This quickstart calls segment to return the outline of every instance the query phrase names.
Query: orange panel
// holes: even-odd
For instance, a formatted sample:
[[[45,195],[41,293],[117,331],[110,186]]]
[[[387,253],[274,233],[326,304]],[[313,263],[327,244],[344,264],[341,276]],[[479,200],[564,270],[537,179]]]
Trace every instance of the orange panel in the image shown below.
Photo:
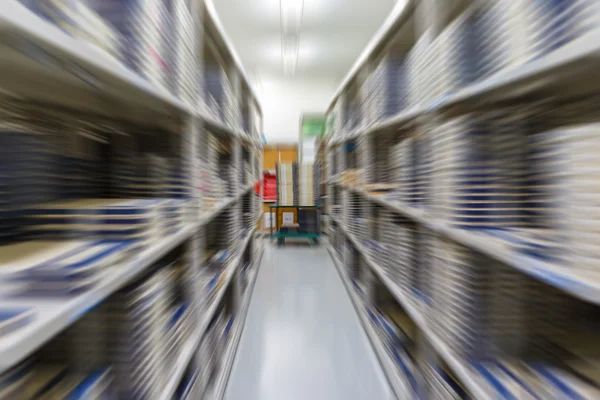
[[[263,169],[266,170],[275,170],[276,168],[276,163],[277,163],[279,159],[278,148],[276,147],[265,147],[264,150],[263,155],[264,153],[263,162]]]
[[[281,147],[279,152],[280,162],[283,163],[288,163],[297,162],[298,160],[298,154],[297,147],[293,146],[295,147]]]

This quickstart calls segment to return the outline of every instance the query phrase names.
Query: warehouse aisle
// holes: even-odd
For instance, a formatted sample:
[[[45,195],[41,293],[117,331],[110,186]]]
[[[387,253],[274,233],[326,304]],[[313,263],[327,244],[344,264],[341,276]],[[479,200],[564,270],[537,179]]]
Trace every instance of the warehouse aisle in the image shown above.
[[[226,400],[313,400],[392,399],[391,391],[341,280],[325,247],[310,248],[289,246],[280,248],[267,245],[225,396]]]

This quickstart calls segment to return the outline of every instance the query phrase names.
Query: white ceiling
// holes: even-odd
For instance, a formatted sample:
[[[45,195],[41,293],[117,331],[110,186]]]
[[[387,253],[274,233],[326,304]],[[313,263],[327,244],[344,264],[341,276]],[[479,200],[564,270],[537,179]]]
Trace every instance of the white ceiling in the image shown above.
[[[393,8],[397,0],[304,0],[304,10],[300,34],[299,54],[296,75],[284,79],[330,79],[333,94],[335,84],[341,81],[359,55]],[[238,53],[250,79],[255,81],[269,76],[283,77],[283,71],[281,51],[280,0],[212,0],[215,8],[224,28]]]

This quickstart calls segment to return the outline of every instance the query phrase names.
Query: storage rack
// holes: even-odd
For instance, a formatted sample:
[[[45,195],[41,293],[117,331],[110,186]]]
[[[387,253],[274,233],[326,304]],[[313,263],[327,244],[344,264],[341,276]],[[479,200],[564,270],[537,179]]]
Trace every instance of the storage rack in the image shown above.
[[[583,216],[595,225],[596,167],[587,161],[598,157],[598,74],[600,26],[598,2],[564,2],[564,8],[551,1],[462,1],[423,0],[400,2],[359,58],[332,99],[328,112],[327,156],[327,212],[330,217],[330,252],[398,398],[551,398],[596,398],[599,392],[577,374],[597,376],[597,348],[600,295],[600,282],[594,262],[598,262],[597,235],[581,224]]]
[[[326,139],[322,137],[317,141],[317,149],[316,166],[318,169],[318,179],[315,183],[316,192],[315,195],[315,203],[321,205],[323,212],[321,219],[321,223],[322,231],[326,233],[328,232],[328,213],[329,211],[328,204],[327,177],[328,160],[326,154]]]
[[[93,218],[76,220],[75,227],[52,227],[48,222],[31,224],[32,215],[45,219],[49,209],[76,216],[70,205],[54,206],[53,200],[78,200],[82,212],[105,212],[101,205],[92,210],[83,199],[108,197],[110,204],[141,199],[141,204],[158,204],[148,216],[149,225],[142,230],[145,240],[138,239],[116,242],[111,257],[82,289],[67,293],[62,280],[49,289],[35,276],[57,276],[59,270],[20,270],[17,279],[12,268],[21,261],[8,259],[0,276],[2,320],[0,335],[0,385],[2,394],[17,399],[30,389],[30,376],[60,384],[58,391],[87,385],[98,395],[109,393],[110,398],[211,398],[222,395],[246,313],[263,248],[254,231],[262,213],[262,204],[253,187],[260,180],[262,113],[252,87],[210,4],[200,0],[159,1],[157,12],[128,20],[131,35],[142,33],[156,52],[151,59],[133,60],[100,33],[87,31],[89,20],[80,25],[78,9],[69,10],[69,24],[57,19],[66,14],[45,15],[32,1],[5,0],[0,8],[1,62],[2,178],[2,249],[29,240],[52,240],[52,246],[63,246],[74,237],[89,242],[106,234],[99,230],[86,230]],[[135,320],[123,301],[139,298],[142,289],[154,294],[151,318],[144,322],[149,341],[142,343],[123,329]],[[102,25],[103,7],[129,7],[122,2],[86,2],[99,16],[94,23]],[[135,362],[141,369],[123,368],[130,360],[119,345],[148,356]],[[164,18],[171,31],[159,32],[148,16]],[[223,78],[218,82],[208,82],[209,68]],[[207,97],[210,88],[225,93],[216,100]],[[7,381],[18,386],[19,393],[5,393]],[[49,257],[35,259],[35,267],[52,263]],[[130,211],[131,204],[115,206]],[[119,41],[125,41],[120,32],[114,32]]]

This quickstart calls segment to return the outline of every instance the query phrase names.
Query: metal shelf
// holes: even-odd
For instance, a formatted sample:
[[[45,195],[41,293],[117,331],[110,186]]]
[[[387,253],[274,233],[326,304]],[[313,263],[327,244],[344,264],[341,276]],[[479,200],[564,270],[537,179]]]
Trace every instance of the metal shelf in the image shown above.
[[[189,364],[196,353],[196,350],[200,342],[210,318],[207,315],[200,328],[195,330],[182,348],[174,367],[172,376],[167,383],[161,394],[159,395],[158,399],[163,400],[168,400],[172,399],[184,375]]]
[[[246,248],[247,246],[254,234],[254,230],[252,229],[250,229],[250,230],[242,242],[242,244],[240,248],[240,252],[243,252]],[[240,262],[242,256],[241,254],[236,258],[236,262]]]
[[[377,265],[366,255],[367,262],[380,278],[385,285],[399,302],[407,313],[425,335],[430,343],[436,351],[445,361],[456,374],[467,388],[474,398],[493,400],[495,397],[485,389],[481,381],[475,378],[477,375],[476,371],[470,368],[468,362],[454,354],[451,350],[427,325],[423,312],[419,309],[419,305],[403,294],[397,284],[394,283],[381,268]]]
[[[20,56],[7,53],[1,59],[1,67],[18,73],[22,69],[29,70],[44,64],[42,71],[50,75],[73,79],[80,82],[87,92],[96,95],[122,100],[128,104],[129,108],[133,105],[151,109],[162,114],[191,114],[192,110],[184,103],[168,93],[165,89],[157,88],[126,67],[115,58],[94,46],[69,35],[51,23],[34,14],[17,0],[4,0],[3,5],[0,9],[0,35]],[[57,97],[61,95],[60,89],[50,94]],[[6,74],[6,78],[16,80],[14,76]],[[26,78],[37,78],[32,74],[26,74]]]
[[[399,202],[387,200],[381,195],[373,195],[356,188],[345,185],[341,186],[346,189],[359,193],[368,199],[410,218],[437,233],[452,239],[460,244],[480,252],[524,273],[566,292],[580,299],[596,304],[600,304],[600,281],[592,275],[579,274],[555,264],[541,260],[509,248],[509,243],[499,238],[481,232],[450,227],[444,223],[434,221],[425,210],[406,205]]]
[[[104,280],[93,289],[83,294],[70,299],[47,300],[49,299],[16,299],[8,298],[2,299],[2,303],[7,306],[26,306],[37,310],[36,317],[33,322],[14,334],[6,336],[0,340],[0,373],[26,357],[61,331],[75,322],[86,313],[122,287],[129,281],[170,251],[191,237],[198,228],[232,205],[254,186],[250,183],[239,195],[226,201],[216,209],[201,218],[199,222],[187,225],[175,234],[167,237],[144,250],[136,257],[121,265],[115,266],[106,272]],[[251,239],[251,231],[244,240],[242,246],[242,251]]]
[[[4,0],[0,9],[0,86],[4,92],[20,100],[37,105],[48,105],[73,113],[73,118],[84,117],[102,118],[133,121],[142,125],[155,124],[179,131],[190,146],[180,150],[186,152],[185,156],[196,157],[196,140],[201,131],[199,127],[203,124],[221,138],[232,138],[237,146],[253,147],[249,157],[256,157],[255,149],[262,147],[259,139],[239,129],[235,129],[206,116],[197,110],[196,104],[189,104],[172,95],[167,89],[151,83],[124,65],[119,59],[90,43],[72,36],[28,9],[18,0]],[[218,203],[211,211],[203,209],[200,215],[195,215],[178,231],[160,238],[135,254],[132,258],[106,269],[96,286],[82,294],[63,298],[29,298],[0,295],[3,306],[27,307],[36,311],[33,321],[16,332],[0,338],[0,374],[23,360],[138,276],[174,249],[193,237],[198,230],[225,210],[237,206],[239,201],[255,187],[253,182],[238,189],[234,196]],[[251,230],[234,242],[235,249],[242,249],[224,271],[225,287],[217,293],[213,302],[180,350],[167,385],[163,389],[160,399],[170,399],[175,392],[212,317],[222,302],[226,287],[231,284],[244,252],[255,232]],[[234,61],[230,66],[237,69],[246,91],[241,97],[256,107],[260,114],[260,106],[239,60],[215,16],[209,15],[203,28],[216,34],[219,40],[225,44]],[[194,8],[194,19],[200,20],[201,10]]]
[[[257,100],[258,98],[256,94],[257,93],[255,89],[247,75],[242,63],[223,26],[214,7],[214,0],[205,0],[204,2],[206,6],[207,16],[216,30],[217,36],[224,46],[238,69],[251,93],[254,102],[262,113],[261,107]]]
[[[43,19],[35,14],[17,0],[4,0],[0,12],[0,38],[4,39],[2,54],[0,58],[0,84],[5,90],[44,102],[55,102],[62,105],[80,108],[117,117],[142,121],[157,121],[156,114],[168,118],[183,115],[194,116],[202,120],[219,134],[234,137],[258,146],[259,141],[241,130],[234,129],[201,113],[169,93],[165,88],[157,87],[129,69],[116,58],[91,44],[71,36],[50,22]],[[223,36],[225,42],[245,83],[251,89],[254,103],[256,98],[244,70],[228,40]],[[220,35],[225,35],[219,23],[214,21]],[[126,111],[119,105],[126,105]]]
[[[216,296],[203,318],[202,322],[199,326],[193,333],[182,348],[175,364],[174,371],[172,375],[158,399],[163,400],[171,400],[183,377],[190,363],[194,356],[203,336],[205,331],[214,315],[235,273],[235,264],[233,263],[229,265],[226,272],[227,276],[223,287]]]
[[[507,101],[513,101],[523,98],[533,98],[537,95],[541,99],[548,99],[548,90],[555,90],[563,98],[580,96],[600,89],[597,70],[600,65],[600,27],[593,31],[545,56],[515,68],[504,70],[480,82],[472,84],[453,94],[447,95],[427,106],[411,108],[368,127],[359,128],[345,136],[333,139],[329,142],[329,146],[356,139],[361,136],[387,130],[393,131],[414,122],[417,118],[435,112],[444,111],[459,107],[463,112],[489,108]]]
[[[255,252],[256,262],[259,267],[260,265],[261,261],[262,263],[262,258],[264,254],[265,248],[265,246],[263,242]]]
[[[122,287],[129,281],[191,236],[198,228],[200,224],[191,224],[179,230],[176,234],[168,236],[144,250],[135,257],[129,260],[122,265],[118,265],[106,271],[103,281],[89,291],[70,299],[2,299],[2,304],[6,306],[25,306],[36,310],[36,316],[32,323],[14,333],[0,339],[0,373],[22,360],[57,334],[72,324],[85,314]]]
[[[182,349],[175,366],[173,374],[158,399],[163,400],[168,400],[172,398],[184,375],[187,368],[195,354],[198,346],[209,324],[218,308],[225,293],[237,271],[237,267],[242,259],[242,255],[252,236],[251,231],[242,242],[240,248],[239,255],[230,263],[225,272],[226,276],[224,283],[209,307],[204,316],[202,322],[190,337]]]
[[[235,327],[231,335],[231,338],[224,355],[221,365],[221,369],[213,382],[213,386],[211,389],[211,395],[206,398],[218,400],[223,399],[227,385],[241,336],[248,311],[251,298],[259,272],[263,248],[257,260],[257,264],[252,281],[246,289],[246,292],[244,296],[242,312],[236,317]]]
[[[485,389],[481,381],[476,378],[477,372],[469,367],[467,361],[462,359],[453,353],[449,347],[428,327],[422,311],[417,303],[409,299],[392,279],[388,277],[384,270],[372,260],[370,256],[364,247],[347,229],[347,228],[336,219],[345,235],[352,241],[357,250],[362,256],[373,271],[377,273],[381,280],[395,298],[427,338],[436,351],[452,369],[474,398],[484,400],[493,400],[495,397]]]
[[[239,200],[241,196],[237,196],[233,197],[221,202],[215,207],[209,211],[205,213],[200,219],[202,225],[206,224],[210,222],[218,215],[222,212],[227,209],[233,204]]]
[[[512,100],[516,98],[529,96],[540,93],[554,86],[560,90],[560,97],[564,98],[571,94],[580,94],[598,90],[597,69],[600,64],[600,27],[540,58],[515,68],[504,70],[480,82],[471,85],[454,94],[441,99],[438,103],[431,106],[430,112],[470,101],[480,103],[485,100],[484,106],[502,100]]]
[[[220,121],[216,120],[214,117],[207,115],[203,113],[199,113],[198,116],[213,133],[220,136],[225,137],[237,138],[238,139],[256,145],[252,137],[245,132],[233,128]]]
[[[377,356],[396,398],[401,399],[406,396],[406,390],[402,382],[397,382],[389,372],[396,370],[397,367],[384,346],[381,339],[373,327],[368,317],[365,313],[361,299],[356,294],[348,278],[340,266],[342,262],[335,256],[335,252],[331,247],[331,245],[327,245],[327,249],[347,292],[358,315],[362,325]]]
[[[486,270],[484,259],[463,257],[459,244],[492,260],[512,279],[530,281],[530,277],[564,292],[550,291],[547,296],[570,302],[577,299],[600,306],[600,279],[589,271],[572,267],[567,252],[563,259],[539,257],[531,249],[542,251],[547,248],[545,239],[555,239],[550,232],[547,238],[527,238],[528,230],[513,222],[522,208],[538,208],[538,204],[524,206],[513,200],[491,202],[481,194],[488,186],[503,187],[496,194],[513,193],[514,188],[504,189],[504,183],[513,179],[513,169],[534,170],[549,177],[547,162],[515,152],[515,157],[528,165],[509,170],[498,168],[486,175],[473,173],[439,196],[452,196],[454,190],[472,195],[456,200],[453,212],[460,224],[424,204],[413,204],[410,199],[424,199],[424,182],[414,182],[414,174],[430,175],[446,167],[471,172],[480,165],[470,161],[455,162],[455,154],[461,153],[462,134],[468,135],[471,121],[490,123],[489,133],[505,148],[521,147],[518,137],[504,134],[503,118],[523,124],[523,130],[530,131],[529,123],[556,109],[570,115],[532,132],[542,134],[556,126],[592,123],[586,109],[600,91],[600,26],[567,43],[556,43],[557,47],[547,54],[501,70],[486,78],[460,87],[458,81],[442,78],[454,90],[450,92],[438,86],[437,70],[418,70],[420,66],[435,60],[444,45],[454,46],[462,40],[457,31],[472,29],[472,22],[486,30],[490,14],[479,14],[479,7],[448,13],[446,1],[422,2],[429,8],[418,9],[416,30],[431,29],[409,54],[411,58],[403,64],[379,64],[379,59],[371,55],[373,47],[380,46],[379,58],[404,56],[410,40],[401,29],[378,38],[381,44],[369,45],[362,63],[373,63],[373,71],[356,72],[363,67],[355,65],[332,101],[329,111],[334,118],[336,131],[329,141],[331,170],[359,173],[370,184],[390,179],[413,186],[400,196],[367,193],[368,185],[353,187],[333,180],[338,214],[329,216],[339,225],[334,232],[337,250],[345,254],[344,260],[357,268],[354,247],[381,281],[418,327],[436,352],[474,399],[494,399],[501,395],[471,361],[471,348],[464,351],[462,339],[451,333],[461,329],[475,338],[495,329],[522,342],[513,322],[519,320],[526,324],[527,317],[513,307],[475,307],[485,321],[481,326],[460,316],[470,310],[475,297],[505,298],[519,288],[491,277],[488,291],[481,295],[479,286],[465,278]],[[454,268],[452,277],[441,283],[419,275],[424,265],[396,261],[400,255],[414,255],[417,245],[423,245],[427,253],[443,247],[443,258],[450,258]],[[365,111],[370,96],[394,101],[400,98],[409,107],[390,117],[369,121],[390,110],[378,104]],[[396,276],[406,276],[420,280],[440,302],[427,303]],[[397,79],[382,83],[382,73],[402,69],[411,91],[396,88]],[[386,249],[385,266],[366,239],[373,228]],[[467,57],[454,55],[446,60],[449,68],[479,55],[470,52]],[[507,229],[502,235],[476,227],[503,224]],[[575,313],[561,312],[556,324],[576,320]],[[441,151],[447,158],[432,167],[428,162]],[[445,313],[452,316],[452,321],[436,321],[430,315]],[[422,128],[430,129],[441,128],[431,138],[420,135]],[[516,298],[515,303],[528,308],[531,298]],[[574,301],[573,309],[587,309],[587,305]],[[479,353],[490,358],[495,352],[486,348]],[[380,155],[386,159],[373,168],[371,164]],[[550,288],[530,285],[544,295]],[[473,143],[473,152],[480,156],[485,153]],[[477,13],[475,20],[467,21],[469,11]],[[524,113],[516,115],[510,112],[515,106]],[[444,30],[445,23],[455,21],[450,30]],[[547,187],[549,183],[536,181],[534,185]],[[351,149],[343,145],[351,142],[358,146]],[[533,153],[539,149],[530,141]],[[384,226],[374,226],[374,218]],[[376,204],[388,210],[374,209]],[[452,323],[460,318],[460,327]],[[525,364],[529,359],[515,360]],[[391,212],[403,217],[398,220]],[[500,186],[495,183],[506,178]]]
[[[408,16],[412,11],[414,0],[398,1],[396,5],[392,10],[389,15],[367,45],[344,78],[342,82],[334,94],[330,102],[330,107],[343,92],[348,85],[354,78],[358,72],[364,65],[367,60],[374,55],[376,49],[397,29],[399,25],[403,24]]]
[[[200,221],[200,225],[204,225],[210,222],[218,215],[229,207],[237,202],[254,187],[254,182],[244,187],[240,193],[233,197],[221,202],[215,207],[211,210],[205,213],[201,216]]]

